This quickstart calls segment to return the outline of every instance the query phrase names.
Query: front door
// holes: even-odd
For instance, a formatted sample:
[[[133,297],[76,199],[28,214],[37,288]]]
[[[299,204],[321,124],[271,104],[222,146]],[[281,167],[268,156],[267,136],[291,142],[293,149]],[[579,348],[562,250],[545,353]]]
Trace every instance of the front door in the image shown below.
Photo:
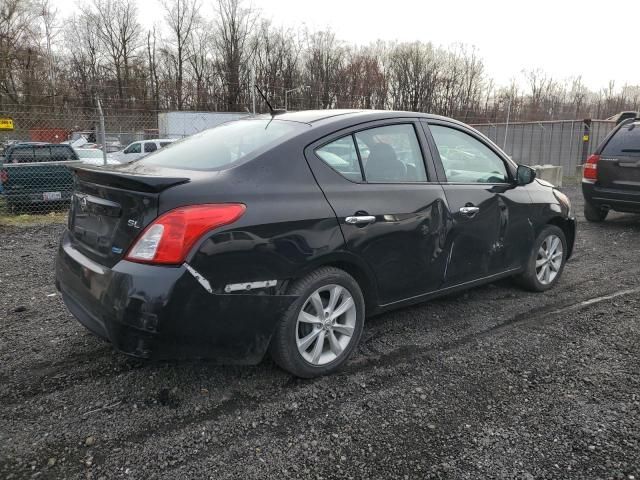
[[[380,304],[388,304],[436,290],[441,286],[447,259],[445,245],[448,219],[446,201],[442,187],[435,180],[435,172],[420,124],[412,119],[374,122],[327,137],[306,149],[305,154],[316,178],[338,218],[349,252],[364,260],[375,276]]]
[[[444,286],[448,287],[517,269],[526,261],[525,255],[531,250],[525,247],[533,243],[533,230],[528,215],[531,201],[526,189],[515,186],[512,180],[514,172],[509,162],[479,136],[461,126],[446,123],[428,122],[438,171],[452,216],[453,223],[448,244],[450,258],[447,267]]]

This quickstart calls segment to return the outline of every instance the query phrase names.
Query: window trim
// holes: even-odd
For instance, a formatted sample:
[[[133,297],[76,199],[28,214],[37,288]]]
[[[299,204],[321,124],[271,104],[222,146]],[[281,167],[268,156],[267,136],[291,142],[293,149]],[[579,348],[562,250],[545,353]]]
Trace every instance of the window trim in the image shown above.
[[[517,168],[517,164],[509,158],[491,141],[479,132],[465,125],[441,120],[421,119],[421,123],[429,144],[435,164],[439,183],[445,185],[493,185],[502,186],[514,184],[515,174]],[[495,154],[503,163],[509,178],[508,182],[485,183],[473,182],[448,182],[444,169],[441,158],[430,128],[431,125],[450,128],[461,132],[470,136],[481,143]]]
[[[320,163],[344,180],[354,184],[375,185],[431,185],[439,183],[433,155],[432,154],[428,139],[421,124],[422,117],[393,117],[395,118],[382,119],[366,122],[348,127],[330,134],[309,144],[304,150],[305,152],[309,151]],[[360,155],[360,150],[354,135],[359,132],[372,129],[397,125],[409,125],[413,127],[416,138],[422,157],[425,174],[427,178],[427,181],[404,182],[372,182],[366,181],[366,176]],[[357,152],[363,180],[359,182],[349,179],[338,172],[326,163],[316,154],[316,150],[320,149],[329,144],[347,136],[351,136],[356,148]]]

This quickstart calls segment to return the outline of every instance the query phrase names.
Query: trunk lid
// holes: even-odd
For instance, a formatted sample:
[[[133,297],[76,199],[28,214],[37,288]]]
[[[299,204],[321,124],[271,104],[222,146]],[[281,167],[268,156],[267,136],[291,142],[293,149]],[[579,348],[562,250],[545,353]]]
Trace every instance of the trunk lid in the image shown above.
[[[189,178],[162,174],[162,170],[156,170],[153,175],[106,169],[80,167],[75,169],[75,188],[71,203],[68,227],[75,247],[88,257],[105,266],[111,267],[121,260],[140,232],[158,216],[159,192],[176,185],[188,182]]]

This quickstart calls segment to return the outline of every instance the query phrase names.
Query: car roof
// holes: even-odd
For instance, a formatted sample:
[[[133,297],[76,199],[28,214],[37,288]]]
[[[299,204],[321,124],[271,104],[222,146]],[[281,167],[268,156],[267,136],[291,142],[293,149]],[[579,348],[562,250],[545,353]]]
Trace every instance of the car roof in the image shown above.
[[[36,142],[35,142],[18,142],[20,143],[13,144],[8,147],[24,147],[45,146],[64,146],[69,147],[70,145],[69,144],[59,143]]]
[[[287,121],[292,121],[309,124],[309,125],[324,124],[349,118],[355,121],[379,120],[396,118],[417,117],[429,120],[442,120],[462,125],[462,122],[446,117],[419,112],[386,110],[354,109],[324,109],[322,110],[307,110],[292,112],[278,113],[274,118]],[[253,118],[269,119],[272,115],[264,114]]]

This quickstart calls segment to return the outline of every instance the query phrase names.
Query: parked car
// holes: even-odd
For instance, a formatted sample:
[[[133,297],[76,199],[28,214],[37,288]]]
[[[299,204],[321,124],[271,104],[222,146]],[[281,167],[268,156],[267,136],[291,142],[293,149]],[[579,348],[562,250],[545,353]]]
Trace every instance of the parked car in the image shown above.
[[[61,240],[56,267],[56,283],[70,312],[90,330],[127,354],[146,358],[205,357],[227,362],[256,363],[268,350],[279,365],[299,377],[311,377],[332,372],[342,365],[358,346],[366,317],[511,276],[527,289],[540,292],[555,286],[574,247],[575,223],[569,199],[550,184],[537,180],[532,168],[515,164],[491,141],[464,123],[420,113],[322,110],[262,116],[230,122],[198,134],[127,165],[100,169],[87,167],[76,169],[77,183],[67,228]]]
[[[587,160],[583,168],[582,188],[584,199],[584,214],[587,220],[593,222],[600,222],[605,220],[609,211],[614,210],[619,212],[640,213],[640,119],[627,119],[618,125],[601,143]]]
[[[104,162],[102,150],[95,148],[75,148],[74,150],[78,156],[80,161],[84,164],[103,166]],[[112,154],[107,154],[107,165],[119,165],[120,163],[112,158]]]
[[[153,139],[151,140],[137,141],[130,144],[123,150],[113,153],[113,158],[121,163],[128,163],[143,157],[170,144],[177,139]]]
[[[73,182],[73,176],[69,167],[78,163],[78,157],[73,148],[67,145],[32,142],[11,144],[5,150],[0,162],[0,179],[8,207],[12,210],[31,205],[69,202],[71,197]]]

